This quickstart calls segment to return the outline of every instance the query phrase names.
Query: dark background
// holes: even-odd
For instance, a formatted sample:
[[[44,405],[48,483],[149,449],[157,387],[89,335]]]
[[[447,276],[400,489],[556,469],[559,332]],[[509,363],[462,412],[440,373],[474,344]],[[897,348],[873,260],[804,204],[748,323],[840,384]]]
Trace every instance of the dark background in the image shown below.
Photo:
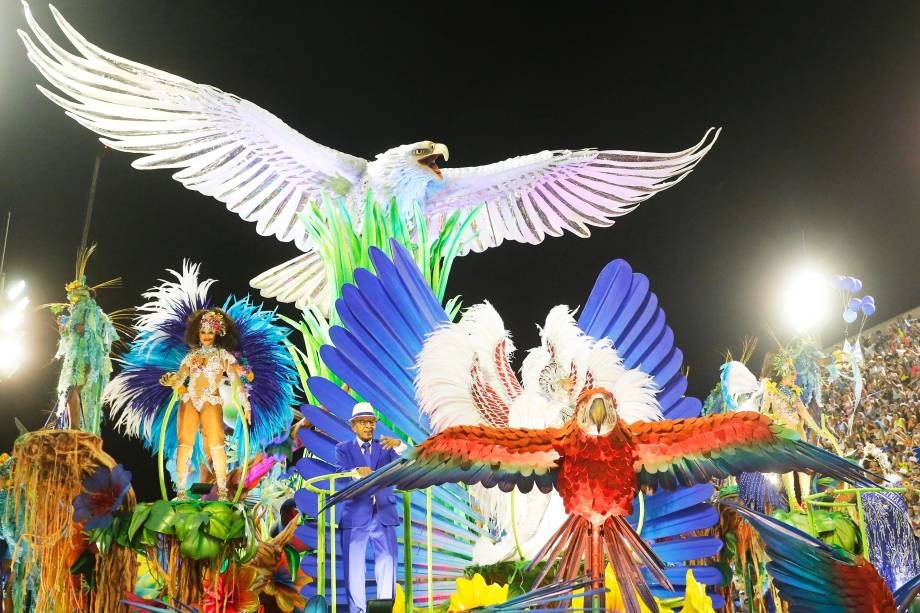
[[[589,239],[551,238],[539,246],[510,244],[456,261],[448,290],[469,305],[487,298],[498,308],[522,349],[537,342],[536,324],[554,304],[581,305],[602,265],[619,256],[650,277],[690,367],[690,391],[703,397],[715,381],[721,353],[746,334],[790,336],[776,306],[776,291],[789,270],[805,260],[861,278],[878,303],[877,322],[920,304],[918,221],[918,89],[920,4],[886,2],[881,9],[858,3],[730,4],[663,4],[641,8],[597,3],[509,4],[443,3],[281,3],[60,1],[56,5],[84,36],[110,52],[237,94],[269,110],[316,141],[365,158],[399,144],[428,138],[449,145],[453,166],[478,165],[549,148],[595,147],[674,152],[696,142],[709,126],[724,126],[720,140],[690,177]],[[28,61],[14,29],[26,26],[17,2],[0,7],[0,179],[0,207],[15,210],[6,267],[11,279],[26,278],[33,306],[62,299],[73,268],[94,157],[101,144],[32,87],[42,78]],[[103,160],[91,236],[100,248],[88,271],[91,283],[123,275],[125,286],[99,294],[106,310],[140,304],[140,293],[186,257],[203,263],[204,275],[220,279],[214,295],[247,292],[249,278],[297,254],[295,246],[264,237],[216,201],[186,190],[163,171],[134,171],[129,165],[134,156],[109,150]],[[14,379],[0,383],[0,450],[12,447],[14,415],[31,428],[41,426],[54,399],[56,335],[49,312],[35,310],[28,319],[29,360]],[[137,442],[106,433],[106,448],[134,472],[141,498],[155,495],[154,464]],[[36,18],[57,41],[65,42],[44,4],[34,3]],[[843,324],[837,317],[822,331],[825,341],[840,336]]]

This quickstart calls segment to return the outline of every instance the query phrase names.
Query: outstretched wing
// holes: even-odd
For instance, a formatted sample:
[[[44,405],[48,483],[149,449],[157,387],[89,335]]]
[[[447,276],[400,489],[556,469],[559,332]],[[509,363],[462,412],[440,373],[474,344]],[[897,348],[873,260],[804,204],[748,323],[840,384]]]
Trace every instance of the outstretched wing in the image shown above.
[[[114,149],[143,155],[131,164],[138,169],[180,168],[172,177],[186,187],[215,198],[246,220],[256,223],[256,231],[263,236],[273,235],[282,241],[293,241],[304,251],[310,247],[297,215],[311,202],[318,201],[321,193],[342,194],[358,184],[367,164],[365,160],[333,150],[308,139],[259,106],[211,86],[199,84],[117,56],[90,43],[51,6],[56,22],[80,55],[72,54],[55,43],[39,26],[24,1],[25,16],[32,35],[19,31],[32,63],[65,98],[38,85],[40,91],[65,110],[68,116],[103,137],[101,141]]]
[[[511,365],[509,356],[515,348],[500,316],[488,302],[468,308],[458,323],[444,323],[426,338],[417,360],[416,394],[421,412],[428,416],[433,432],[437,433],[451,426],[484,424],[497,427],[507,427],[510,404],[523,392]]]
[[[546,494],[554,488],[560,456],[553,445],[561,435],[558,429],[498,428],[480,426],[454,426],[424,441],[402,458],[353,483],[329,499],[328,507],[365,492],[391,486],[404,490],[420,489],[445,483],[460,482],[471,484],[481,483],[486,487],[497,487],[506,493],[515,488],[525,493],[536,487]]]
[[[436,191],[429,194],[426,210],[429,227],[438,227],[453,211],[485,204],[469,229],[477,235],[468,247],[478,252],[500,244],[506,239],[539,245],[547,235],[560,237],[565,230],[584,238],[590,234],[588,226],[604,227],[612,225],[615,218],[629,213],[647,198],[680,182],[709,151],[720,133],[712,127],[699,143],[688,149],[674,153],[651,153],[615,150],[554,150],[513,158],[485,166],[442,169],[443,180]]]
[[[870,473],[831,453],[799,440],[796,434],[773,422],[768,416],[755,412],[735,412],[688,419],[666,420],[658,422],[637,422],[629,425],[637,444],[638,457],[635,466],[640,486],[671,489],[747,472],[783,473],[797,471],[822,474],[845,482],[871,487],[876,485],[869,477]]]
[[[698,399],[684,396],[688,381],[680,369],[683,362],[683,352],[676,346],[674,333],[666,321],[666,317],[655,293],[651,291],[649,279],[641,273],[635,273],[625,260],[617,259],[607,264],[599,275],[578,320],[578,325],[587,334],[598,339],[607,339],[615,349],[626,369],[637,369],[652,377],[658,389],[656,398],[666,419],[698,417],[702,405]]]
[[[876,569],[863,558],[854,556],[840,548],[830,546],[783,522],[732,503],[723,503],[735,510],[755,528],[763,540],[767,553],[771,559],[767,566],[782,599],[788,603],[790,613],[803,613],[821,610],[848,613],[875,611],[893,612],[902,610]]]

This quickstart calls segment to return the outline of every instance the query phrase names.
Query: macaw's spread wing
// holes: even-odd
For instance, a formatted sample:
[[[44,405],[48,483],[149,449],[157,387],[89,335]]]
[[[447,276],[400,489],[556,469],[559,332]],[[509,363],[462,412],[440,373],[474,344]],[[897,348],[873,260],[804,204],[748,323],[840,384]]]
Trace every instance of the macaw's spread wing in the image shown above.
[[[478,252],[500,244],[505,239],[538,245],[548,235],[560,237],[565,230],[585,238],[590,234],[588,226],[606,227],[612,225],[616,217],[629,213],[649,197],[674,185],[684,178],[708,152],[718,137],[719,130],[710,129],[699,143],[685,150],[672,153],[654,153],[614,150],[554,150],[508,159],[497,163],[475,167],[443,169],[443,182],[429,192],[426,214],[430,228],[437,228],[457,209],[470,210],[479,205],[484,205],[473,222],[469,232],[477,234],[469,247]]]
[[[486,487],[498,487],[505,492],[516,488],[523,492],[529,492],[535,486],[546,494],[554,488],[560,455],[554,448],[556,438],[561,435],[557,429],[499,428],[479,425],[451,427],[425,441],[399,459],[345,488],[329,499],[329,506],[369,491],[392,486],[404,490],[420,489],[451,482],[480,483]]]
[[[831,453],[799,440],[796,434],[773,422],[768,416],[755,412],[736,412],[697,418],[634,423],[629,426],[638,445],[638,459],[635,465],[640,486],[673,489],[745,472],[785,473],[792,471],[802,471],[821,474],[843,481],[864,486],[875,486],[867,471]]]
[[[805,613],[815,611],[838,611],[842,613],[885,612],[896,613],[908,599],[897,600],[900,594],[892,595],[881,576],[869,562],[838,547],[832,547],[783,522],[737,505],[727,504],[750,522],[762,538],[767,553],[771,559],[767,566],[782,599],[788,603],[790,613]]]
[[[214,197],[244,219],[256,223],[257,232],[263,236],[274,235],[281,241],[295,240],[298,247],[305,251],[310,247],[298,215],[311,202],[318,201],[322,193],[343,194],[359,183],[367,164],[365,160],[335,150],[308,139],[259,106],[211,86],[201,84],[116,56],[89,42],[51,6],[55,20],[79,54],[73,54],[56,44],[40,27],[25,4],[25,13],[32,35],[19,31],[32,63],[64,97],[39,86],[40,91],[64,109],[71,118],[103,137],[102,142],[114,149],[143,155],[132,164],[136,169],[181,169],[172,176],[188,188]]]

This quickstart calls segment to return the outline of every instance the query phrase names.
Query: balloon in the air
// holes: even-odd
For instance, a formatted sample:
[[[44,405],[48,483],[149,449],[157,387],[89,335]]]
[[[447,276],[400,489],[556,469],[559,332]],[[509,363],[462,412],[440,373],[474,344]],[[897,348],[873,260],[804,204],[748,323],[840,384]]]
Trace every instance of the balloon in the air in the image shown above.
[[[857,312],[849,308],[843,312],[843,318],[846,323],[852,323],[856,320],[857,316]]]
[[[836,288],[841,290],[845,289],[847,277],[843,275],[835,275],[832,281],[832,285]]]
[[[848,310],[857,311],[861,308],[862,303],[859,298],[850,298],[848,305]]]
[[[870,295],[867,295],[862,298],[863,303],[867,303],[870,304],[875,305],[875,301],[874,297]]]
[[[851,290],[855,293],[858,292],[862,289],[863,285],[861,281],[861,280],[852,277],[851,276],[853,289]]]

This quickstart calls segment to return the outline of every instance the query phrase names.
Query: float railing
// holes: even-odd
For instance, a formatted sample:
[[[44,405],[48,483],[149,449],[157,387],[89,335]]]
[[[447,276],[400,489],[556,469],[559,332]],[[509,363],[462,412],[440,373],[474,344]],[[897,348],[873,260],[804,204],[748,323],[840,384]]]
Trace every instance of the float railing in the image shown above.
[[[335,519],[335,507],[322,510],[325,505],[326,497],[335,493],[335,480],[344,478],[353,479],[358,477],[357,470],[326,474],[303,480],[302,485],[308,490],[317,494],[317,574],[316,581],[318,594],[326,597],[326,555],[327,545],[326,530],[329,529],[329,557],[332,561],[329,574],[332,593],[330,599],[331,610],[336,611],[337,602],[336,551],[335,533],[337,526]],[[414,608],[413,597],[411,504],[411,491],[394,490],[403,497],[403,537],[405,609],[410,612]],[[432,488],[426,488],[426,529],[428,610],[432,611],[434,607],[433,594],[433,544],[432,521]],[[322,488],[315,484],[324,481],[329,481],[328,488]]]
[[[865,527],[865,519],[862,498],[862,494],[869,493],[904,493],[908,489],[902,488],[852,488],[836,489],[831,493],[821,492],[804,497],[809,526],[813,536],[817,537],[817,528],[812,507],[826,507],[839,508],[856,507],[863,551],[868,553],[868,534]],[[839,494],[855,494],[856,502],[832,501],[822,501],[816,499]]]

